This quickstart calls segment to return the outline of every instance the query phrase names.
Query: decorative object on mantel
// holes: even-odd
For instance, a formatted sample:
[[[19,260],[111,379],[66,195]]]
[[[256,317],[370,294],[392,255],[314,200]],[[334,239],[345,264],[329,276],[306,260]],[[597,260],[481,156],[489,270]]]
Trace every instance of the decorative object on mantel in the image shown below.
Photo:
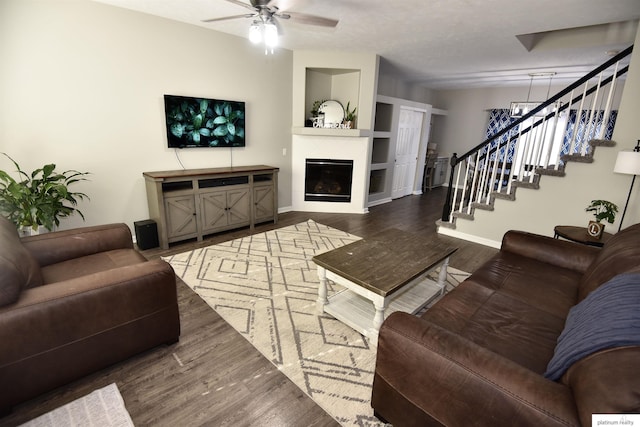
[[[354,128],[355,130],[356,126],[355,122],[357,117],[355,113],[357,108],[350,109],[350,102],[349,100],[345,108],[344,120],[343,121],[345,128],[350,129]]]
[[[631,151],[622,151],[618,153],[617,159],[614,168],[615,173],[629,174],[633,175],[631,184],[619,226],[619,231],[621,230],[624,219],[635,181],[636,175],[640,175],[640,140],[638,140],[635,148]]]
[[[5,153],[1,153],[13,163],[19,176],[18,181],[11,177],[7,172],[0,170],[0,214],[12,221],[23,235],[38,234],[42,227],[50,231],[60,224],[60,219],[78,213],[84,221],[84,216],[80,210],[76,208],[78,201],[89,197],[85,193],[69,191],[68,186],[81,181],[86,181],[85,176],[90,173],[71,170],[60,172],[55,171],[56,164],[47,164],[40,168],[34,170],[30,175],[23,171],[15,160]]]
[[[319,107],[327,100],[324,99],[320,100],[315,100],[312,105],[310,112],[310,118],[305,126],[311,127],[315,127],[315,128],[324,126],[324,114],[320,118]]]
[[[589,235],[597,238],[601,237],[605,227],[600,221],[605,220],[611,224],[615,221],[615,216],[619,208],[614,203],[604,200],[592,200],[590,205],[585,208],[585,211],[593,213],[595,221],[589,221],[588,229],[587,230]]]
[[[333,100],[327,100],[321,104],[318,110],[319,113],[324,115],[324,128],[340,128],[343,122],[345,116],[345,112],[343,106],[339,101]]]
[[[252,13],[216,18],[202,20],[202,22],[212,22],[228,20],[240,18],[250,18],[253,20],[249,30],[249,38],[252,43],[258,44],[262,42],[265,48],[265,54],[274,53],[274,49],[278,44],[278,38],[280,34],[279,23],[276,18],[293,21],[303,24],[330,27],[336,27],[339,21],[334,19],[296,12],[285,12],[279,8],[282,4],[271,6],[272,0],[251,0],[251,5],[238,0],[226,0],[236,5],[249,9]]]

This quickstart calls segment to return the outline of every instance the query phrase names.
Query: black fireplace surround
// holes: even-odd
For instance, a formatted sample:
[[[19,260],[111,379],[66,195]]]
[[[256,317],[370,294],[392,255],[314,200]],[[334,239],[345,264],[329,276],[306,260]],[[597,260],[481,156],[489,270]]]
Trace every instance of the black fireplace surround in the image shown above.
[[[319,159],[306,159],[305,164],[305,201],[338,202],[351,202],[353,166],[353,160]]]

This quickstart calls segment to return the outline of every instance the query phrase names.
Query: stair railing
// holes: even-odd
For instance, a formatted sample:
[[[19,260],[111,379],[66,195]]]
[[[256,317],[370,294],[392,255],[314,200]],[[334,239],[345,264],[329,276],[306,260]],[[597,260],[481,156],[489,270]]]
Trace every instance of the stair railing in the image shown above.
[[[541,173],[562,175],[566,159],[588,159],[591,154],[590,140],[601,140],[605,137],[607,129],[614,118],[612,106],[617,87],[616,81],[628,71],[628,60],[634,47],[631,46],[545,101],[462,155],[453,154],[447,194],[442,215],[442,223],[453,223],[455,217],[472,217],[472,209],[492,209],[494,197],[513,198],[514,186],[536,187]],[[563,147],[552,144],[560,128],[563,132]]]

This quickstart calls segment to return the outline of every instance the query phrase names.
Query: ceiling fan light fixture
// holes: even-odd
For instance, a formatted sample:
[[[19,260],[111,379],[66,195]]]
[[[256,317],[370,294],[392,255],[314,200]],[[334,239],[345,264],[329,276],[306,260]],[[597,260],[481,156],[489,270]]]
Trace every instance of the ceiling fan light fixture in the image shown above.
[[[257,44],[263,41],[263,30],[262,26],[260,22],[254,21],[250,27],[249,30],[249,39],[253,44]]]
[[[275,24],[268,22],[264,24],[264,42],[267,47],[272,48],[276,47],[278,44],[278,30]]]

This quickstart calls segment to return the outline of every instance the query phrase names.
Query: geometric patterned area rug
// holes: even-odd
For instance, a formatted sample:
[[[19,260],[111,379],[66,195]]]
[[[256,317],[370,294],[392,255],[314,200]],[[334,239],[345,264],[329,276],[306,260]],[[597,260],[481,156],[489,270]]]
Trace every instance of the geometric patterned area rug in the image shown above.
[[[105,387],[94,391],[87,395],[40,416],[22,425],[21,427],[58,427],[62,426],[73,427],[135,427],[125,405],[115,382]]]
[[[321,315],[316,312],[316,301],[319,281],[315,264],[311,261],[312,257],[360,239],[356,236],[309,220],[299,224],[249,236],[165,258],[184,282],[207,302],[215,311],[321,407],[343,426],[371,426],[382,425],[374,415],[370,403],[376,351],[362,335],[326,314]],[[455,286],[469,274],[448,267],[448,288]],[[328,296],[343,288],[328,282]],[[224,386],[214,392],[225,393]]]

